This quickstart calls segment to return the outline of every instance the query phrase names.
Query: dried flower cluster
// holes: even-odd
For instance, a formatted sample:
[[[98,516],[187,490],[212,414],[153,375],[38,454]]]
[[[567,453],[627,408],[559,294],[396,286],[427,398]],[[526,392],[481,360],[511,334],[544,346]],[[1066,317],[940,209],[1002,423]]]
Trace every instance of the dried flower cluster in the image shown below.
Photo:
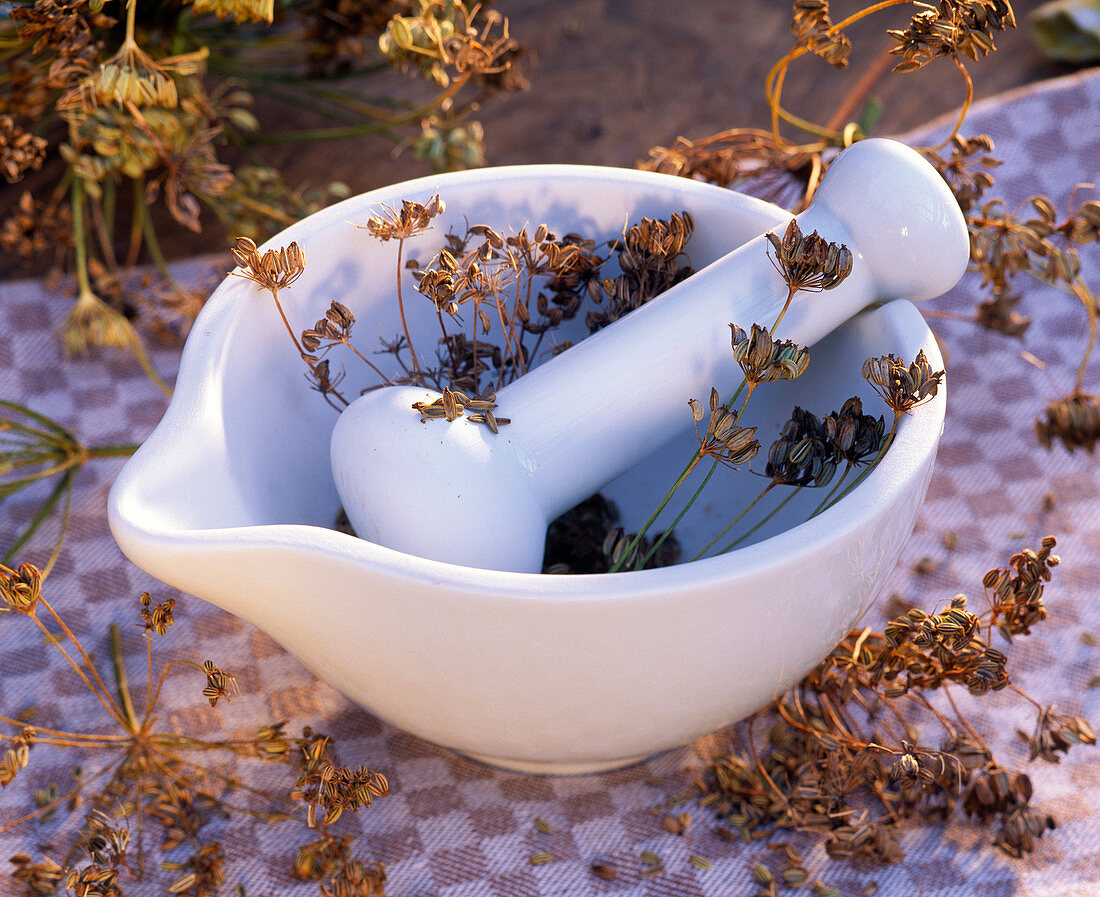
[[[594,332],[641,306],[652,297],[669,289],[692,273],[684,251],[694,231],[694,221],[687,211],[671,214],[668,220],[643,218],[636,224],[626,229],[622,239],[609,242],[609,248],[615,252],[621,273],[614,278],[603,278],[598,289],[590,287],[589,296],[599,307],[588,313],[585,319],[589,332]]]
[[[23,264],[29,264],[35,256],[51,252],[55,254],[54,261],[59,263],[60,257],[72,247],[72,231],[71,210],[67,203],[60,205],[52,201],[42,202],[36,201],[30,192],[23,192],[9,214],[0,225],[0,248]]]
[[[739,128],[727,130],[701,139],[689,139],[679,135],[670,147],[659,146],[650,149],[647,160],[639,163],[639,168],[694,179],[700,179],[725,187],[743,187],[750,184],[754,193],[785,207],[796,205],[802,200],[805,187],[820,174],[823,165],[819,155],[804,151],[776,138],[771,132],[758,129]],[[790,180],[796,180],[799,188],[791,188]]]
[[[729,187],[751,182],[756,190],[778,201],[809,202],[829,161],[822,154],[833,147],[843,147],[864,136],[862,125],[843,119],[857,109],[874,82],[864,82],[840,104],[837,116],[824,127],[795,116],[783,108],[781,101],[783,83],[789,66],[804,55],[815,55],[837,68],[846,68],[852,46],[843,29],[861,19],[896,4],[871,4],[834,23],[828,0],[794,0],[791,27],[796,46],[772,67],[764,86],[772,112],[771,131],[735,127],[699,141],[679,137],[671,147],[654,147],[642,167],[689,177],[700,177]],[[1016,26],[1011,7],[1005,0],[942,0],[938,4],[914,3],[917,10],[907,27],[886,32],[895,44],[891,52],[902,58],[894,67],[895,73],[910,73],[939,58],[950,58],[963,76],[968,96],[952,136],[958,131],[973,96],[973,85],[962,59],[976,60],[995,50],[992,34]],[[780,134],[780,122],[789,123],[812,137],[809,143],[791,143]],[[785,179],[795,174],[803,189],[797,199],[786,191]]]
[[[277,294],[279,290],[289,287],[304,271],[304,255],[299,246],[293,242],[286,247],[268,250],[261,256],[255,243],[250,238],[238,237],[231,254],[238,267],[232,273],[252,281],[262,288]]]
[[[731,350],[745,378],[731,400],[724,402],[713,386],[709,400],[710,412],[706,433],[700,433],[698,426],[706,411],[697,399],[688,400],[696,429],[698,448],[679,477],[611,569],[615,573],[631,559],[634,567],[643,566],[662,546],[676,526],[698,498],[718,464],[733,469],[749,463],[759,451],[756,429],[738,426],[746,405],[761,384],[800,377],[809,366],[810,351],[788,340],[776,340],[773,335],[787,313],[795,295],[801,291],[818,292],[835,288],[850,275],[854,258],[845,245],[828,241],[815,232],[804,236],[796,220],[791,219],[782,238],[768,232],[768,258],[788,288],[786,299],[770,328],[754,322],[750,332],[731,322]],[[765,473],[771,482],[690,560],[695,560],[710,551],[777,484],[823,486],[830,481],[844,453],[837,445],[839,417],[834,413],[819,420],[798,408],[771,449]],[[665,532],[657,537],[647,551],[634,550],[644,541],[649,528],[704,456],[712,459],[711,470]],[[757,530],[782,507],[782,503],[757,524],[718,552],[729,551]],[[845,423],[845,439],[855,439],[855,430]],[[743,392],[740,410],[732,408]],[[844,406],[848,415],[853,400]]]
[[[302,360],[306,363],[311,386],[322,394],[331,405],[334,399],[345,406],[349,403],[336,388],[341,377],[330,377],[329,362],[320,358],[324,353],[317,354],[324,340],[331,339],[336,342],[345,342],[355,318],[342,304],[334,301],[325,318],[317,322],[312,329],[304,331],[300,340],[290,322],[279,296],[280,291],[290,287],[305,271],[305,257],[299,246],[293,242],[287,246],[268,250],[261,255],[253,240],[238,236],[231,254],[238,267],[229,273],[249,280],[270,293],[282,321]]]
[[[788,340],[774,340],[769,329],[754,323],[749,334],[735,324],[731,324],[731,342],[734,358],[742,370],[747,381],[754,384],[794,379],[803,374],[809,363],[809,350]]]
[[[605,258],[596,253],[594,242],[570,233],[560,239],[543,224],[529,234],[527,228],[505,237],[487,225],[471,225],[463,235],[448,234],[447,247],[438,254],[432,264],[415,272],[418,291],[434,304],[440,324],[439,352],[431,380],[439,389],[442,383],[478,395],[483,374],[498,388],[526,372],[533,363],[547,333],[578,314],[589,283],[595,282]],[[473,306],[470,334],[448,330],[444,317],[457,324],[465,306]],[[500,327],[502,347],[483,338],[493,331],[495,322]],[[534,337],[534,346],[527,343],[527,337]]]
[[[331,825],[346,811],[358,812],[360,808],[371,806],[374,798],[383,797],[388,793],[388,783],[385,776],[361,766],[355,769],[341,766],[333,759],[331,738],[307,730],[303,737],[296,786],[290,797],[306,803],[308,824],[313,828],[317,823],[318,807],[323,811],[323,826]]]
[[[425,204],[404,199],[400,211],[384,205],[380,212],[369,217],[365,229],[375,238],[383,242],[393,239],[406,240],[424,233],[431,225],[431,221],[445,210],[445,203],[436,195]]]
[[[983,577],[989,611],[974,614],[960,595],[933,614],[909,607],[880,632],[854,631],[807,678],[771,707],[767,753],[717,758],[699,788],[736,837],[752,840],[780,827],[820,833],[831,856],[900,860],[897,825],[913,815],[946,817],[957,809],[995,830],[994,844],[1014,857],[1028,853],[1054,820],[1033,807],[1029,777],[1002,767],[953,703],[952,688],[978,695],[1012,688],[1008,652],[990,644],[994,630],[1009,644],[1047,617],[1042,594],[1057,561],[1051,537]],[[244,90],[214,96],[205,91],[206,47],[185,45],[183,53],[137,44],[132,2],[121,41],[108,39],[117,24],[86,0],[37,0],[19,4],[10,14],[19,47],[0,95],[0,172],[13,184],[56,154],[72,180],[68,201],[25,194],[0,226],[0,246],[24,259],[73,245],[81,292],[66,324],[66,346],[75,353],[90,344],[136,346],[117,273],[114,234],[101,228],[124,189],[135,199],[129,261],[143,248],[160,261],[147,204],[161,200],[178,224],[196,231],[204,204],[248,228],[285,224],[321,200],[294,195],[271,168],[227,168],[214,150],[222,135],[244,136],[257,126]],[[684,252],[694,226],[688,212],[637,223],[603,250],[581,235],[554,236],[545,226],[505,237],[487,225],[472,225],[416,275],[418,292],[434,304],[442,330],[435,352],[420,363],[405,323],[401,284],[404,243],[427,230],[445,206],[436,198],[381,211],[364,226],[377,240],[397,240],[398,297],[404,333],[387,346],[402,374],[389,379],[351,343],[355,315],[337,300],[312,327],[295,334],[277,296],[304,272],[305,260],[297,245],[261,254],[251,239],[239,239],[233,252],[240,274],[270,292],[317,390],[346,405],[326,354],[340,344],[369,364],[381,381],[434,385],[443,395],[415,409],[426,419],[467,417],[497,431],[493,391],[532,366],[546,334],[582,311],[590,332],[607,325],[691,273]],[[339,896],[383,894],[386,870],[353,859],[350,836],[330,833],[327,826],[388,792],[384,775],[338,764],[329,738],[306,729],[300,739],[287,738],[280,722],[234,744],[159,735],[150,727],[169,666],[148,683],[145,715],[107,690],[91,659],[42,594],[42,571],[25,564],[0,568],[0,608],[31,620],[60,649],[37,615],[47,613],[71,643],[73,669],[127,736],[113,780],[93,796],[77,840],[86,864],[13,856],[14,877],[29,894],[121,895],[132,836],[109,814],[121,796],[163,829],[165,849],[188,848],[187,858],[163,864],[177,874],[171,893],[212,895],[224,880],[224,850],[203,836],[207,821],[226,805],[206,785],[206,769],[182,751],[226,750],[291,764],[297,779],[290,798],[302,803],[318,837],[299,850],[293,873]],[[480,128],[453,99],[466,82],[500,90],[523,86],[515,64],[522,52],[497,13],[451,0],[381,3],[321,0],[296,6],[309,36],[308,68],[317,75],[353,71],[379,52],[392,64],[413,68],[443,91],[415,115],[422,129],[413,149],[440,167],[481,162]],[[1062,219],[1044,196],[1010,212],[1000,200],[982,202],[997,163],[988,137],[961,138],[956,124],[950,159],[928,149],[969,218],[973,259],[991,296],[978,310],[978,321],[1018,337],[1028,325],[1010,285],[1020,271],[1066,286],[1086,309],[1091,333],[1074,392],[1050,405],[1035,427],[1042,443],[1093,449],[1100,427],[1097,399],[1080,388],[1096,334],[1096,299],[1084,283],[1075,247],[1099,239],[1100,202],[1084,201]],[[779,135],[779,121],[806,126],[780,106],[783,75],[793,60],[811,53],[840,68],[849,60],[848,24],[888,4],[877,4],[834,25],[827,0],[795,0],[792,29],[797,45],[768,76],[772,131],[741,129],[652,151],[649,167],[724,183],[798,175],[810,198],[828,162],[823,152],[862,137],[858,124],[809,129],[816,142],[795,146]],[[892,356],[866,360],[863,374],[895,414],[890,432],[854,398],[820,418],[797,407],[767,454],[767,485],[824,486],[844,472],[820,508],[843,497],[864,475],[837,494],[851,468],[867,469],[888,447],[900,418],[935,395],[943,378],[921,353],[911,365]],[[613,507],[597,495],[554,522],[548,537],[548,572],[593,572],[673,562],[678,552],[672,532],[624,534]],[[908,27],[889,32],[902,73],[948,57],[958,68],[972,92],[964,63],[992,52],[994,34],[1016,23],[1006,0],[945,0],[919,6]],[[3,402],[16,427],[3,426],[6,470],[37,470],[0,483],[0,497],[40,477],[59,476],[56,504],[93,451],[27,409]],[[782,238],[769,233],[773,263],[791,291],[831,289],[851,272],[852,253],[792,224]],[[732,351],[746,378],[746,402],[758,384],[800,376],[809,363],[807,350],[773,336],[778,323],[731,329]],[[706,410],[692,400],[701,457],[732,468],[750,463],[760,449],[755,429],[738,426],[741,413],[712,390],[706,432],[697,431]],[[82,733],[42,730],[6,717],[0,785],[21,779],[37,745],[105,747]],[[1028,744],[1030,758],[1056,762],[1072,745],[1096,743],[1088,722],[1034,702],[1038,712]],[[240,23],[273,21],[272,0],[194,0],[193,11]],[[174,624],[174,600],[156,605],[144,594],[139,627],[149,644]],[[234,690],[234,676],[212,662],[176,661],[201,671],[211,707]],[[917,738],[906,709],[934,719],[944,728],[938,748]],[[778,879],[792,889],[808,884],[801,858],[790,849]],[[51,108],[63,118],[66,134],[30,130]],[[762,864],[752,870],[762,894],[776,894],[777,875]],[[44,816],[85,787],[64,795],[44,790],[36,816]],[[350,127],[347,135],[403,123],[399,116]],[[663,821],[668,832],[682,835],[691,818],[684,812]],[[447,328],[472,306],[472,334]],[[646,874],[664,871],[658,856],[646,851]],[[614,867],[596,863],[594,875],[614,879]],[[817,882],[815,897],[833,897],[835,890]],[[612,256],[620,274],[601,274]],[[553,861],[543,850],[530,863]]]
[[[863,414],[861,399],[852,396],[842,406],[839,412],[833,411],[819,418],[797,407],[782,428],[779,437],[770,448],[765,473],[775,485],[826,485],[831,482],[838,468],[844,464],[843,476],[853,468],[868,465],[881,454],[886,436],[884,418]]]
[[[1055,540],[1048,536],[1037,553],[1026,550],[1014,556],[1007,567],[990,570],[983,579],[992,608],[982,616],[968,611],[965,597],[959,596],[934,615],[913,608],[889,622],[884,631],[855,630],[803,681],[757,717],[771,720],[766,752],[760,752],[749,727],[750,750],[715,758],[698,784],[704,802],[724,820],[732,836],[752,840],[782,828],[817,833],[833,858],[863,857],[894,863],[904,856],[898,841],[899,826],[910,817],[947,818],[958,808],[978,823],[995,829],[993,844],[1014,857],[1030,852],[1053,819],[1031,806],[1032,788],[1028,775],[1003,768],[956,707],[949,690],[958,686],[979,695],[1011,685],[1005,652],[989,645],[982,632],[1007,626],[1013,636],[1029,631],[1021,622],[1007,623],[1020,602],[1031,608],[1029,624],[1037,621],[1043,588],[1058,560],[1052,553]],[[1074,744],[1095,744],[1095,734],[1085,720],[1056,713],[1052,708],[1032,702],[1038,711],[1035,731],[1030,739],[1029,756],[1054,762]],[[944,733],[937,747],[916,738],[915,726],[926,717],[936,722]],[[935,691],[948,692],[946,714],[930,701]]]
[[[1001,199],[981,201],[986,190],[994,184],[988,170],[1000,162],[985,154],[993,150],[992,141],[985,135],[965,140],[956,137],[950,161],[933,154],[931,160],[945,177],[966,214],[971,240],[971,258],[990,297],[978,303],[976,322],[1012,337],[1022,337],[1031,321],[1017,309],[1022,298],[1015,288],[1016,277],[1024,272],[1044,282],[1062,286],[1083,305],[1088,324],[1088,337],[1072,391],[1049,405],[1036,421],[1036,432],[1041,443],[1048,448],[1058,438],[1069,449],[1094,446],[1097,423],[1090,411],[1096,400],[1081,388],[1096,340],[1097,322],[1097,299],[1083,277],[1077,247],[1100,240],[1100,201],[1088,200],[1078,204],[1062,218],[1047,197],[1035,196],[1011,211]]]
[[[907,366],[893,354],[865,360],[861,375],[872,385],[895,415],[906,414],[935,396],[944,375],[944,371],[934,372],[924,353],[921,349],[914,361]]]
[[[979,203],[994,181],[989,171],[1001,162],[988,154],[994,145],[987,135],[966,139],[954,136],[950,161],[930,150],[927,156],[947,180],[966,216],[971,238],[971,258],[990,297],[979,302],[976,314],[978,324],[1014,337],[1023,337],[1031,320],[1017,310],[1022,297],[1014,288],[1017,275],[1025,272],[1045,282],[1064,285],[1083,305],[1089,321],[1089,339],[1079,367],[1075,390],[1079,392],[1095,340],[1096,321],[1094,296],[1081,275],[1077,246],[1096,241],[1100,218],[1100,203],[1093,199],[1079,204],[1061,220],[1048,197],[1035,196],[1011,211],[999,198]]]
[[[851,41],[837,29],[831,19],[827,0],[795,0],[793,8],[793,16],[790,28],[795,37],[797,45],[804,46],[812,53],[838,68],[846,68],[851,48]]]
[[[766,237],[775,253],[773,264],[787,283],[792,291],[817,291],[833,289],[851,273],[853,261],[852,254],[845,245],[830,242],[819,236],[816,231],[806,237],[792,218],[781,240],[774,232],[767,232]]]
[[[1059,438],[1069,449],[1090,445],[1087,412],[1094,399],[1083,391],[1084,375],[1096,341],[1097,299],[1082,276],[1076,246],[1097,241],[1100,205],[1095,199],[1079,203],[1061,218],[1048,198],[1039,195],[1012,211],[999,199],[983,199],[995,182],[991,171],[1002,163],[993,154],[993,141],[986,135],[963,137],[959,134],[972,100],[973,87],[965,62],[978,60],[995,50],[994,35],[1015,25],[1015,15],[1008,0],[943,0],[918,4],[907,27],[888,31],[894,56],[901,57],[892,71],[909,74],[940,58],[951,59],[965,81],[966,98],[954,128],[943,145],[920,150],[948,181],[968,222],[973,267],[980,272],[986,296],[978,305],[974,319],[981,325],[1018,338],[1030,325],[1014,281],[1019,272],[1065,287],[1081,304],[1087,317],[1089,335],[1073,389],[1050,405],[1035,425],[1044,446]],[[771,131],[737,127],[700,140],[677,139],[671,147],[655,147],[641,167],[729,186],[750,186],[757,193],[778,202],[804,207],[812,196],[829,161],[829,152],[864,137],[862,125],[844,119],[858,109],[875,81],[866,78],[840,104],[833,119],[823,127],[790,114],[781,105],[782,86],[788,66],[805,54],[817,55],[839,68],[847,64],[850,47],[844,28],[895,3],[872,4],[834,24],[827,0],[794,0],[791,27],[796,46],[774,65],[765,88],[772,110]],[[808,143],[791,143],[780,134],[780,122],[792,125],[811,137]],[[949,144],[950,156],[940,152]]]
[[[990,606],[990,626],[996,629],[1006,641],[1011,642],[1014,636],[1030,634],[1030,627],[1047,617],[1042,600],[1045,584],[1051,580],[1053,567],[1059,563],[1058,557],[1052,554],[1056,543],[1053,537],[1045,537],[1038,552],[1026,549],[1012,556],[1007,567],[990,569],[982,580]]]
[[[324,317],[298,335],[288,320],[278,294],[304,272],[305,258],[295,244],[261,254],[251,239],[239,238],[232,255],[238,266],[234,273],[269,291],[299,353],[308,366],[312,385],[328,399],[348,404],[336,388],[344,372],[333,373],[327,354],[336,344],[345,347],[369,367],[381,385],[408,384],[437,389],[441,394],[436,400],[413,405],[424,420],[465,418],[495,431],[510,420],[496,413],[495,390],[525,373],[537,359],[546,335],[577,316],[588,303],[585,321],[589,333],[602,328],[691,274],[685,250],[695,226],[688,212],[675,213],[666,220],[644,218],[602,247],[578,234],[555,235],[545,224],[504,236],[488,224],[467,224],[463,233],[446,233],[444,246],[427,266],[405,259],[406,243],[428,231],[447,206],[437,194],[424,202],[404,200],[399,208],[382,207],[360,227],[381,242],[396,242],[396,303],[402,326],[401,335],[383,345],[383,353],[393,355],[397,370],[388,375],[352,341],[355,317],[347,306],[334,299]],[[440,329],[433,356],[417,350],[406,320],[405,270],[411,269],[418,293],[433,305]],[[604,266],[614,258],[620,271],[615,277],[603,277]],[[549,350],[552,355],[569,347],[566,340]],[[472,308],[468,333],[463,316]]]
[[[18,127],[11,115],[0,115],[0,172],[9,183],[14,183],[21,179],[27,171],[40,169],[44,160],[47,141]]]
[[[1035,422],[1037,438],[1048,449],[1056,439],[1061,441],[1067,450],[1071,452],[1076,448],[1080,447],[1092,452],[1100,435],[1100,401],[1096,396],[1075,390],[1069,395],[1051,403]]]
[[[183,291],[167,271],[156,232],[164,226],[151,207],[163,207],[176,226],[200,232],[212,213],[235,232],[253,237],[268,235],[348,191],[341,183],[301,193],[289,189],[276,169],[262,163],[231,166],[220,160],[222,144],[340,138],[378,132],[395,136],[414,126],[414,150],[441,169],[482,163],[481,129],[469,115],[491,93],[525,88],[518,64],[524,50],[509,34],[508,22],[486,4],[470,5],[454,0],[294,0],[278,7],[270,0],[177,0],[155,5],[133,0],[108,16],[99,0],[15,0],[9,19],[0,19],[6,76],[0,82],[0,174],[10,184],[43,167],[47,174],[0,218],[0,243],[22,263],[72,264],[79,282],[79,309],[65,320],[62,337],[71,354],[94,344],[139,349],[136,334],[112,325],[109,312],[130,316],[149,306],[167,317],[193,314],[197,303],[171,300]],[[332,118],[342,126],[303,132],[260,133],[261,123],[251,111],[255,91]],[[364,79],[376,70],[405,68],[413,60],[435,95],[396,104],[364,93]],[[152,289],[118,275],[144,254],[161,272]],[[121,287],[116,297],[96,293],[89,280],[96,264],[111,273]],[[360,73],[357,89],[332,91],[317,79],[336,74]],[[165,333],[187,332],[188,320],[161,330]],[[476,86],[476,99],[465,100],[467,85]]]
[[[702,455],[707,456],[730,468],[740,467],[752,460],[759,451],[760,444],[756,437],[756,427],[741,427],[737,425],[738,413],[728,409],[721,399],[717,389],[713,388],[709,400],[709,418],[705,433],[701,434],[698,429],[698,423],[702,421],[705,412],[701,403],[695,399],[690,400],[692,416],[696,424],[696,433]]]
[[[488,12],[480,17],[459,0],[418,0],[412,7],[420,6],[416,15],[396,15],[388,21],[379,41],[379,47],[391,62],[401,66],[414,65],[424,77],[429,78],[442,88],[448,88],[457,77],[474,75],[483,83],[507,82],[514,90],[521,77],[512,64],[522,54],[519,45],[510,37],[508,23],[498,13]]]
[[[23,564],[14,570],[0,565],[0,598],[5,606],[0,611],[13,612],[32,616],[36,613],[38,602],[41,596],[41,586],[42,574],[38,568],[30,564]]]
[[[350,851],[352,840],[350,836],[345,835],[338,837],[325,831],[321,837],[301,848],[295,861],[293,873],[297,878],[314,881],[326,881],[330,884],[322,887],[322,894],[338,897],[385,897],[384,889],[387,877],[383,864],[365,864],[352,856]]]
[[[917,70],[937,58],[950,57],[957,60],[960,55],[975,61],[996,50],[993,38],[994,33],[1016,26],[1012,6],[1005,0],[941,0],[937,5],[918,3],[922,10],[913,16],[908,27],[903,30],[891,30],[886,33],[898,44],[890,51],[902,59],[893,70],[897,72],[908,72]]]
[[[367,866],[352,855],[352,837],[334,835],[329,828],[345,811],[357,812],[388,792],[386,777],[364,767],[344,767],[335,760],[332,739],[306,728],[299,739],[285,736],[285,722],[262,728],[252,739],[210,741],[155,728],[162,691],[172,667],[192,668],[206,677],[202,693],[212,707],[236,688],[234,676],[211,661],[171,660],[154,675],[153,638],[165,634],[174,622],[174,599],[154,605],[148,593],[141,594],[139,628],[146,644],[145,710],[137,711],[124,673],[120,630],[111,626],[111,644],[117,688],[109,688],[82,643],[42,593],[42,572],[24,563],[15,569],[0,566],[0,609],[22,615],[40,630],[47,645],[56,648],[118,729],[107,737],[100,726],[90,733],[31,726],[15,718],[0,715],[0,722],[10,733],[0,733],[0,787],[33,774],[32,753],[51,747],[112,756],[94,775],[78,776],[74,787],[64,794],[54,785],[35,792],[36,809],[16,820],[0,823],[0,834],[36,819],[44,819],[66,804],[74,812],[75,828],[69,852],[36,860],[25,853],[12,856],[13,876],[28,897],[49,897],[60,884],[79,897],[121,897],[127,878],[142,877],[149,824],[160,831],[161,868],[172,874],[166,892],[193,897],[214,897],[225,880],[226,855],[222,844],[210,838],[210,823],[226,813],[245,812],[273,821],[287,819],[295,805],[301,803],[315,840],[303,847],[294,865],[294,874],[320,883],[322,895],[384,895],[385,873],[381,866]],[[226,800],[225,787],[236,782],[216,766],[209,766],[200,758],[212,752],[227,758],[236,755],[287,764],[295,784],[283,795],[246,788],[259,805],[245,808]],[[44,624],[43,615],[59,630],[64,643]]]
[[[994,183],[990,170],[1000,166],[1003,162],[990,154],[994,148],[993,140],[987,135],[978,135],[967,139],[956,133],[950,140],[951,152],[950,158],[945,158],[935,149],[928,150],[924,155],[949,185],[963,213],[968,214],[977,202]]]

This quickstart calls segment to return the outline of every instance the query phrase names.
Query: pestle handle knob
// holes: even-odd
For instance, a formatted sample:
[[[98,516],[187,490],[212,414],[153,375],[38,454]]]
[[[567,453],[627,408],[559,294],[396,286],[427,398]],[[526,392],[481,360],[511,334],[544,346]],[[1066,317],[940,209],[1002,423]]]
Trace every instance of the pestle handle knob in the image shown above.
[[[871,138],[853,144],[832,162],[810,206],[799,219],[803,233],[829,226],[828,221],[842,221],[851,239],[850,247],[861,254],[856,263],[869,270],[880,299],[904,298],[915,301],[936,297],[954,287],[969,259],[969,244],[961,211],[946,182],[924,158],[904,144],[884,138]],[[836,242],[845,241],[822,230],[822,235]]]

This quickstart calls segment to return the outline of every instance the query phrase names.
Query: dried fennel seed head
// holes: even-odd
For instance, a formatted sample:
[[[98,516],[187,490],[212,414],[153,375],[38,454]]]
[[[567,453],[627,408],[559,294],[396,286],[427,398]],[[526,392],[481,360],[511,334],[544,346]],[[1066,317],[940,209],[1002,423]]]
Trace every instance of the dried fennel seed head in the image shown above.
[[[737,325],[731,323],[731,346],[734,357],[750,383],[760,383],[796,379],[809,367],[810,351],[788,340],[775,341],[768,329],[754,323],[749,334]]]
[[[0,564],[0,598],[6,606],[0,610],[25,614],[32,617],[35,613],[41,594],[42,575],[40,570],[32,564],[24,563],[14,570]]]
[[[264,289],[275,292],[290,286],[304,272],[305,262],[304,253],[295,241],[284,247],[268,250],[261,255],[254,241],[246,237],[238,237],[231,251],[232,258],[239,267],[230,273],[252,281]]]
[[[813,291],[829,290],[839,285],[851,273],[853,262],[852,252],[844,245],[830,242],[819,236],[816,231],[807,236],[803,235],[795,219],[791,219],[782,239],[772,232],[767,232],[766,237],[775,253],[774,258],[768,253],[773,264],[792,290]]]
[[[370,216],[366,225],[356,225],[368,231],[372,236],[383,242],[395,239],[404,240],[420,235],[430,228],[432,221],[445,211],[446,205],[437,194],[425,203],[408,200],[403,200],[400,210],[384,204],[379,212]]]
[[[904,414],[934,398],[944,377],[944,370],[934,372],[922,349],[908,367],[893,354],[867,359],[862,366],[862,375],[879,394],[896,415]]]

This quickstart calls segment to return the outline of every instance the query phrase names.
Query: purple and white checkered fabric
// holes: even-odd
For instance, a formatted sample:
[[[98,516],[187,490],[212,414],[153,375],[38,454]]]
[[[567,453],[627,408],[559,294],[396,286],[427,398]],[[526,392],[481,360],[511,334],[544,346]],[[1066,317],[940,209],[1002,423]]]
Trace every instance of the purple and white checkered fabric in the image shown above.
[[[213,607],[155,582],[123,558],[105,526],[105,496],[121,460],[90,463],[76,481],[68,542],[47,585],[49,598],[100,660],[107,656],[107,622],[121,624],[134,680],[144,679],[137,596],[146,589],[160,602],[175,594],[177,628],[162,640],[163,657],[211,658],[237,674],[242,694],[229,706],[211,710],[201,695],[202,675],[179,675],[166,688],[161,726],[208,738],[246,735],[270,721],[285,719],[335,735],[343,763],[367,765],[388,775],[392,794],[339,824],[356,833],[363,858],[388,864],[389,892],[404,897],[533,897],[603,895],[710,897],[753,893],[752,867],[767,850],[719,838],[709,812],[687,804],[695,822],[683,837],[666,833],[652,808],[687,790],[710,754],[742,737],[736,726],[617,773],[569,778],[538,778],[494,770],[398,731],[345,701],[262,633]],[[1063,563],[1046,595],[1052,618],[1012,650],[1012,676],[1041,701],[1059,699],[1062,711],[1100,722],[1100,690],[1087,685],[1100,668],[1100,651],[1081,636],[1100,633],[1100,470],[1092,455],[1043,450],[1033,437],[1032,420],[1048,400],[1069,390],[1085,339],[1085,316],[1071,299],[1029,282],[1025,310],[1035,320],[1023,344],[954,320],[931,320],[948,353],[951,393],[946,430],[926,505],[901,562],[886,589],[926,608],[961,591],[979,597],[983,572],[1048,532],[1057,535]],[[1032,764],[1038,806],[1060,822],[1029,858],[1016,862],[989,848],[990,834],[961,820],[908,828],[901,841],[908,859],[890,868],[831,861],[808,841],[801,843],[810,873],[853,897],[874,880],[880,897],[1089,897],[1100,893],[1100,752],[1080,747],[1059,765]],[[159,420],[166,401],[127,356],[108,351],[62,365],[55,332],[68,301],[37,282],[0,284],[0,397],[24,402],[68,426],[88,444],[142,440]],[[1078,181],[1100,181],[1100,73],[1092,72],[1018,91],[979,105],[969,116],[966,134],[992,134],[1004,166],[996,171],[997,193],[1013,204],[1044,192],[1064,211]],[[12,716],[35,704],[37,725],[67,729],[104,726],[102,711],[56,653],[21,619],[0,616],[0,713]],[[310,840],[304,824],[269,825],[239,814],[212,827],[228,854],[225,894],[241,882],[249,895],[307,895],[317,889],[290,876],[291,847]],[[31,809],[29,787],[68,783],[76,762],[91,773],[98,759],[42,744],[16,787],[0,792],[0,827]],[[1033,723],[1025,707],[995,694],[967,709],[1008,764],[1024,764],[1027,749],[1012,733]],[[16,852],[59,857],[72,820],[64,814],[0,834],[0,864]],[[0,523],[0,546],[30,517],[37,492],[6,501]],[[171,873],[161,873],[155,846],[145,881],[126,883],[127,895],[163,894]],[[976,276],[928,308],[969,313],[975,303]],[[181,263],[174,273],[184,283],[199,283],[227,261]],[[176,349],[153,349],[153,364],[171,381],[179,355]],[[662,857],[665,874],[644,879],[639,854],[648,849]],[[49,551],[49,532],[42,532],[20,559],[42,563]],[[913,144],[935,143],[949,125],[940,122],[905,138]],[[604,882],[590,871],[593,862],[612,864],[620,877]],[[0,867],[0,894],[18,893],[6,869]],[[914,562],[927,556],[937,563],[930,573],[913,573]],[[694,853],[714,862],[705,872],[688,862]],[[1046,373],[1021,358],[1023,349],[1043,360]],[[546,849],[552,862],[533,867],[530,856]],[[948,530],[959,536],[955,551],[942,546]],[[258,764],[241,760],[238,772],[252,776]],[[1087,261],[1096,272],[1100,254],[1091,246]],[[551,834],[534,827],[536,816],[552,824]],[[1043,510],[1046,493],[1055,494],[1054,510]],[[1095,369],[1086,388],[1100,390]],[[271,786],[269,766],[258,773]]]

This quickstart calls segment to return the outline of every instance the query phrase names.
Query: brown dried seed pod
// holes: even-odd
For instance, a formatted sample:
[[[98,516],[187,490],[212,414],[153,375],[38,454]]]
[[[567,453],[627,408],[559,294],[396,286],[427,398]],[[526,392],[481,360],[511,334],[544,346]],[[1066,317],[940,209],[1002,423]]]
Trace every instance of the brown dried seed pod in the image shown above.
[[[326,317],[336,326],[344,330],[349,330],[356,320],[354,316],[348,308],[343,303],[334,300],[326,313]]]
[[[448,421],[451,422],[457,419],[461,412],[460,408],[453,392],[449,389],[445,387],[442,398],[442,402],[445,416]]]
[[[808,880],[808,873],[805,868],[796,865],[788,868],[783,871],[782,876],[785,884],[789,887],[794,888],[798,888],[805,884]]]
[[[774,879],[771,872],[766,865],[757,863],[753,868],[753,877],[759,884],[768,885],[772,883]]]

